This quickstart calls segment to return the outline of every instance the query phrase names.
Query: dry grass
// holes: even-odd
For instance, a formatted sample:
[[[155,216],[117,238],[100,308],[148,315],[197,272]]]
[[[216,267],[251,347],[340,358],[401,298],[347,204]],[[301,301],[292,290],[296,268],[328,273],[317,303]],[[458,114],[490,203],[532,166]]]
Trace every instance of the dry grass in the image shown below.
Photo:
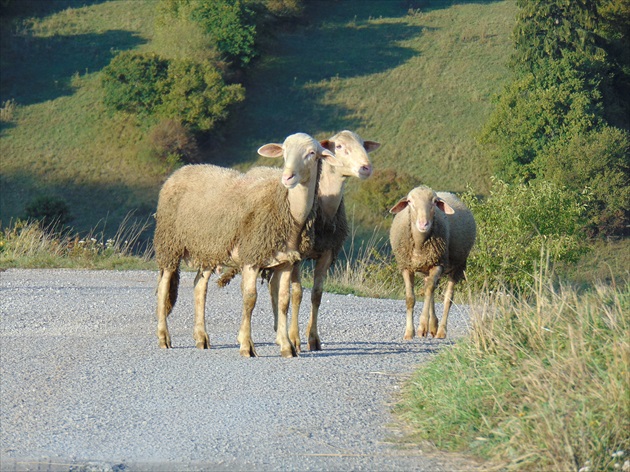
[[[153,269],[155,265],[152,259],[153,249],[149,240],[143,239],[151,226],[149,221],[136,220],[129,213],[113,236],[107,239],[104,224],[101,229],[96,228],[84,235],[75,234],[66,229],[58,230],[55,226],[43,227],[39,222],[18,220],[8,226],[0,235],[0,268],[5,269],[10,267],[31,268],[59,268],[116,269]]]
[[[504,470],[617,470],[630,456],[630,278],[607,285],[594,285],[590,291],[580,293],[570,287],[555,287],[545,273],[539,273],[530,291],[517,298],[506,292],[486,293],[472,303],[472,336],[462,340],[418,372],[408,386],[401,412],[414,426],[420,436],[435,442],[441,448],[468,451],[490,459]]]

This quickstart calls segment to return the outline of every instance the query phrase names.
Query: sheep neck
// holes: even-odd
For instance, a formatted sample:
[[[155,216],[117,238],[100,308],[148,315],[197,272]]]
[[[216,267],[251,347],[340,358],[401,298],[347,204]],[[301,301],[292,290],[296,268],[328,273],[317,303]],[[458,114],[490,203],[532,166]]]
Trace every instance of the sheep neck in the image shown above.
[[[339,209],[343,196],[344,188],[347,177],[335,171],[335,168],[324,162],[319,184],[318,197],[322,213],[329,219],[333,219]]]
[[[288,191],[288,198],[290,211],[295,221],[296,226],[289,240],[288,249],[293,250],[297,250],[299,246],[299,237],[302,229],[312,209],[314,201],[317,184],[317,179],[311,179],[305,184],[301,183]]]

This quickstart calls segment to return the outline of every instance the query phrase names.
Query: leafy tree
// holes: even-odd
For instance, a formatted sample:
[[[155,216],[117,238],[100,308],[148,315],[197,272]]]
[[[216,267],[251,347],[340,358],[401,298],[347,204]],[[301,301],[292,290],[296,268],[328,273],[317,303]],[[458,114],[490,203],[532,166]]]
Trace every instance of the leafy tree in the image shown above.
[[[628,0],[589,0],[539,2],[532,0],[518,0],[520,10],[514,35],[515,51],[512,67],[516,70],[515,80],[506,86],[497,101],[497,105],[480,136],[481,143],[485,145],[493,158],[497,175],[508,182],[517,183],[544,178],[578,193],[589,187],[592,201],[589,207],[591,233],[623,233],[627,226],[630,205],[628,201],[628,142],[630,134],[622,128],[628,124],[628,99],[621,99],[620,94],[624,89],[625,66],[610,59],[607,50],[612,50],[610,41],[603,34],[622,42],[627,40],[627,25],[630,20],[622,20],[610,13],[608,18],[598,8],[607,4],[609,12],[621,11]],[[608,118],[621,127],[610,126]]]
[[[161,101],[161,84],[167,76],[169,62],[153,54],[143,54],[131,51],[125,51],[116,55],[112,60],[103,70],[101,76],[101,81],[104,91],[104,102],[106,106],[115,110],[139,114],[144,113],[150,113]]]
[[[226,85],[217,69],[207,63],[197,63],[193,61],[172,61],[169,66],[167,79],[163,83],[164,92],[161,104],[155,112],[162,117],[179,119],[184,124],[197,131],[210,131],[217,122],[227,117],[227,106],[244,100],[244,88],[238,84]]]
[[[485,199],[477,197],[470,189],[461,197],[474,214],[477,224],[477,239],[468,261],[468,273],[474,277],[471,281],[476,287],[486,283],[492,288],[499,288],[503,285],[516,288],[531,284],[536,262],[540,261],[541,253],[548,252],[552,262],[575,261],[584,252],[583,233],[588,196],[544,181],[537,181],[525,184],[509,184],[496,179],[489,197]]]
[[[255,45],[256,31],[252,11],[239,0],[162,0],[159,8],[162,17],[185,19],[199,24],[208,36],[211,43],[228,61],[234,62],[239,66],[247,65],[256,54]],[[163,23],[168,20],[161,20]]]
[[[517,67],[522,67],[531,71],[540,66],[544,69],[547,59],[558,60],[563,58],[568,53],[577,53],[582,56],[593,57],[601,55],[602,51],[598,46],[598,38],[595,32],[598,27],[600,19],[597,9],[598,1],[590,0],[549,0],[542,2],[538,0],[517,0],[517,4],[520,8],[514,33],[515,53],[513,59]]]

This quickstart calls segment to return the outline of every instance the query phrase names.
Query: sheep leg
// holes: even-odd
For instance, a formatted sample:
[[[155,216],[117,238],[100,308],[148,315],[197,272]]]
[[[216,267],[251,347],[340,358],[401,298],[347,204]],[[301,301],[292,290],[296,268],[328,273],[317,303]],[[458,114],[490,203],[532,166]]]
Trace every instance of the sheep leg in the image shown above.
[[[406,325],[404,337],[404,340],[409,340],[413,339],[415,332],[413,320],[413,312],[416,300],[415,298],[414,285],[415,275],[413,271],[408,269],[403,269],[402,274],[405,286],[406,312]]]
[[[288,265],[277,269],[279,279],[278,302],[278,328],[276,341],[280,346],[281,356],[286,358],[291,357],[296,357],[298,353],[288,337],[287,315],[289,303],[292,265]]]
[[[210,347],[209,340],[206,330],[205,319],[205,307],[208,281],[213,271],[205,269],[207,270],[199,270],[195,280],[194,294],[195,304],[194,326],[193,337],[196,342],[196,347],[200,349],[207,349]]]
[[[455,281],[449,277],[445,293],[443,315],[438,327],[436,338],[446,338],[447,332],[447,320],[451,305],[454,292]]]
[[[164,348],[172,348],[170,336],[167,325],[167,317],[169,313],[169,308],[170,304],[168,300],[170,288],[171,279],[175,271],[168,269],[162,269],[159,276],[157,295],[157,315],[158,321],[157,332],[159,347]]]
[[[299,312],[303,294],[301,280],[300,262],[293,264],[291,272],[291,311],[292,309],[291,321],[289,331],[289,339],[293,344],[297,353],[301,352],[301,344],[299,332]]]
[[[277,271],[273,271],[269,281],[269,289],[272,309],[274,317],[274,331],[278,332],[277,331],[278,325],[278,278],[276,272]]]
[[[328,271],[332,262],[332,251],[326,250],[316,262],[314,273],[313,289],[311,295],[311,310],[309,322],[307,327],[308,337],[308,342],[309,350],[314,351],[318,351],[322,350],[320,336],[319,338],[317,322],[319,309],[321,304],[324,282]]]
[[[435,314],[434,303],[434,291],[436,287],[443,270],[443,266],[436,266],[431,268],[428,275],[425,279],[425,299],[418,329],[418,336],[426,337],[429,331],[434,338],[436,336],[438,327],[438,321]]]
[[[242,268],[242,276],[241,287],[243,302],[242,320],[237,340],[240,344],[240,355],[244,357],[258,357],[251,337],[251,317],[257,298],[257,291],[256,284],[259,272],[259,268],[247,265]]]

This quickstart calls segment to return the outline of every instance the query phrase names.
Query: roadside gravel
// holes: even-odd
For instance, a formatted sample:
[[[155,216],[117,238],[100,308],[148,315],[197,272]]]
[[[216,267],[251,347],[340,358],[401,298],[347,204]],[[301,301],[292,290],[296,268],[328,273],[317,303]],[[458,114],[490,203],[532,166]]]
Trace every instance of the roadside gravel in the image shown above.
[[[12,270],[0,272],[0,458],[2,470],[74,471],[189,470],[289,470],[448,471],[468,465],[425,454],[417,447],[403,447],[395,441],[401,435],[391,412],[404,380],[418,365],[466,331],[468,315],[464,307],[454,304],[449,319],[449,340],[419,339],[403,343],[405,301],[324,294],[319,322],[324,351],[311,353],[306,349],[299,358],[282,359],[276,345],[267,287],[261,285],[252,330],[259,358],[241,359],[236,338],[240,320],[241,299],[238,279],[223,290],[210,283],[207,307],[207,326],[212,349],[197,350],[192,339],[192,273],[183,273],[178,302],[168,321],[174,350],[159,350],[155,333],[155,297],[156,273],[145,271]],[[305,290],[300,326],[304,333],[311,294]]]

